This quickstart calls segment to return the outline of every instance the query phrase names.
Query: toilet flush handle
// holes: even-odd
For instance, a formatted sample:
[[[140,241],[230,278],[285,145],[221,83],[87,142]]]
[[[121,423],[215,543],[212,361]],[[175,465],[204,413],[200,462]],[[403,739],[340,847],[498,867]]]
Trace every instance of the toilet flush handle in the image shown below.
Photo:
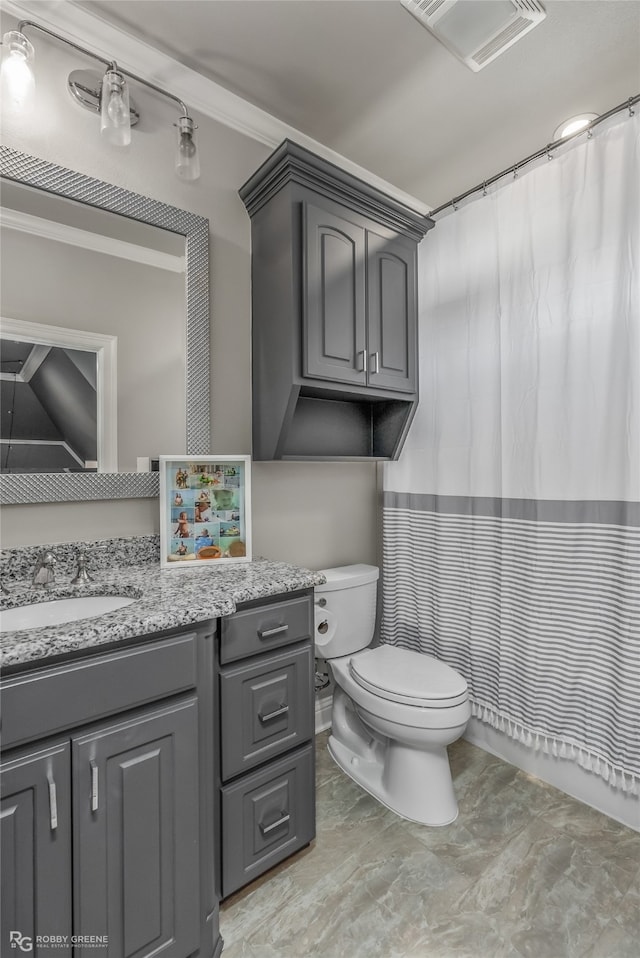
[[[317,625],[317,631],[322,635],[326,634],[329,628],[328,621],[325,619]]]

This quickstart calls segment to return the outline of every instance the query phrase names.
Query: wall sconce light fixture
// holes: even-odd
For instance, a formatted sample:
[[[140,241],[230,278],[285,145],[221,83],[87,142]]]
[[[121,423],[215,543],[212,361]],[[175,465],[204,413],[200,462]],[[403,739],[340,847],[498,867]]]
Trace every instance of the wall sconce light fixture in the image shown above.
[[[182,99],[118,66],[115,61],[107,60],[72,41],[32,21],[24,20],[18,24],[17,29],[6,33],[2,41],[3,53],[0,71],[0,82],[5,108],[26,115],[32,109],[35,90],[35,79],[33,71],[34,47],[24,33],[25,28],[36,29],[72,47],[87,56],[102,63],[105,68],[104,74],[86,70],[75,70],[69,75],[68,88],[75,102],[100,115],[100,130],[105,140],[114,146],[125,147],[131,143],[131,128],[140,120],[136,105],[130,100],[128,78],[175,102],[181,110],[176,125],[178,131],[175,153],[175,169],[178,176],[185,180],[197,180],[200,174],[199,157],[194,135],[197,128]]]

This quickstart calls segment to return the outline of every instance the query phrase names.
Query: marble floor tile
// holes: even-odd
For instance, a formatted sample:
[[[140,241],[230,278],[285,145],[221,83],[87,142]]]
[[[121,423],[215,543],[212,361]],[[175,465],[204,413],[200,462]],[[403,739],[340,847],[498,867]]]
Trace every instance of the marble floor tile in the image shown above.
[[[445,828],[430,828],[402,820],[369,796],[335,766],[326,752],[327,732],[317,737],[317,836],[312,845],[229,899],[221,907],[221,928],[225,943],[224,958],[475,958],[638,958],[640,934],[640,835],[468,743],[460,741],[451,748],[451,766],[460,808],[458,820]]]

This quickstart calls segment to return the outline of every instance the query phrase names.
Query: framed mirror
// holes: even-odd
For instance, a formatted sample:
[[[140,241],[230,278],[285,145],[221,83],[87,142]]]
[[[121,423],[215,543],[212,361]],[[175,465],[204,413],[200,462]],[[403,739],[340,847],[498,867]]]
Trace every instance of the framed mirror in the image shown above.
[[[14,274],[21,275],[12,295],[3,293],[5,368],[2,389],[27,392],[33,382],[42,401],[46,391],[40,382],[48,366],[67,364],[57,380],[65,384],[64,403],[69,416],[83,404],[70,388],[70,368],[86,390],[86,379],[92,378],[91,352],[95,344],[97,393],[96,436],[77,443],[78,449],[59,451],[51,472],[29,472],[29,461],[47,462],[17,444],[18,428],[4,422],[0,451],[12,472],[0,471],[0,503],[11,504],[157,496],[160,484],[157,472],[136,472],[136,457],[153,458],[165,452],[207,455],[210,441],[208,219],[0,146],[0,221],[17,237]],[[103,338],[113,355],[107,377],[103,372]],[[75,436],[80,428],[66,419],[61,427],[52,412],[56,428]],[[14,445],[8,444],[5,433],[13,429]],[[70,466],[60,465],[61,455],[69,456]],[[43,290],[40,303],[32,290]],[[110,273],[112,263],[117,262],[119,272]],[[60,328],[60,341],[51,331]],[[53,220],[55,236],[48,235]]]

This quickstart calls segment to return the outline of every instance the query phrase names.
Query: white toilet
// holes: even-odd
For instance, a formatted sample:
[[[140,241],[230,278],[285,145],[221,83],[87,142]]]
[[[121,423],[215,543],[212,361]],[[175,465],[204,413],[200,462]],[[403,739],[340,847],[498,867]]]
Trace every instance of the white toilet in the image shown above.
[[[449,666],[429,656],[390,645],[368,648],[374,633],[378,568],[361,564],[322,570],[328,582],[315,588],[315,644],[317,654],[327,660],[335,681],[332,712],[332,732],[327,746],[334,760],[352,779],[400,817],[437,827],[455,821],[458,812],[446,748],[462,735],[471,713],[465,679]]]

